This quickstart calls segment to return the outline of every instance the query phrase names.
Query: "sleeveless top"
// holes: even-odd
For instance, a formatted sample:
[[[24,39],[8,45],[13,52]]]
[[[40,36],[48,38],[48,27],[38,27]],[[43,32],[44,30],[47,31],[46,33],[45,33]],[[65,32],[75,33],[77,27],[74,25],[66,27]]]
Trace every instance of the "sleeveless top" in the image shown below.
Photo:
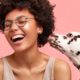
[[[50,57],[46,66],[45,72],[44,75],[43,80],[54,80],[54,75],[53,77],[54,73],[54,69],[53,71],[54,67],[55,58],[51,57]],[[6,58],[3,58],[4,69],[3,80],[16,80],[13,73],[11,69],[11,67]]]

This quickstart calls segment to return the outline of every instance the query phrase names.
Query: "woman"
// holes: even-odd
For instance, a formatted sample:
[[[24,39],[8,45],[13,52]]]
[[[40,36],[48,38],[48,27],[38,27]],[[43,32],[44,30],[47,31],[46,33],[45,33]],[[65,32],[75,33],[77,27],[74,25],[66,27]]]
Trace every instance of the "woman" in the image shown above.
[[[54,17],[52,12],[53,8],[53,6],[51,6],[48,0],[2,0],[0,10],[0,23],[2,27],[2,29],[8,41],[15,51],[14,54],[11,55],[4,58],[0,61],[0,80],[71,80],[71,76],[70,69],[69,65],[65,62],[61,60],[57,59],[53,57],[51,57],[43,53],[38,50],[38,47],[40,47],[47,43],[49,35],[51,35],[54,30]]]

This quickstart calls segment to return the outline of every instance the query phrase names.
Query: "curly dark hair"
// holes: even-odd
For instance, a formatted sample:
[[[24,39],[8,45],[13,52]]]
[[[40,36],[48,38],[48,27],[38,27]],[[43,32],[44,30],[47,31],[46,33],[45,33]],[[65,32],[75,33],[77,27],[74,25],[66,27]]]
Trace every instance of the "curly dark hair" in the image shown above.
[[[3,22],[5,21],[5,18],[8,13],[15,9],[19,9],[20,10],[25,9],[29,10],[29,12],[33,15],[34,15],[36,22],[43,27],[43,33],[41,34],[39,34],[38,38],[38,42],[39,46],[43,46],[46,42],[47,43],[49,35],[51,35],[55,28],[54,24],[55,20],[54,22],[54,17],[53,10],[54,6],[52,6],[48,0],[3,0],[1,1],[0,2],[0,24],[2,31],[3,29],[3,32],[5,27]]]

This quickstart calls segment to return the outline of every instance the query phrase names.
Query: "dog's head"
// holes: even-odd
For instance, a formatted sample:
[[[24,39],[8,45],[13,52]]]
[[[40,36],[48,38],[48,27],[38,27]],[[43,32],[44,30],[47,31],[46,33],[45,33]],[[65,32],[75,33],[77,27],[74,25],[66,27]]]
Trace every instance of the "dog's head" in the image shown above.
[[[70,59],[74,64],[74,65],[79,66],[80,66],[80,33],[78,32],[70,32],[65,35],[57,34],[52,35],[49,39],[49,42],[51,46],[57,49],[69,57]]]

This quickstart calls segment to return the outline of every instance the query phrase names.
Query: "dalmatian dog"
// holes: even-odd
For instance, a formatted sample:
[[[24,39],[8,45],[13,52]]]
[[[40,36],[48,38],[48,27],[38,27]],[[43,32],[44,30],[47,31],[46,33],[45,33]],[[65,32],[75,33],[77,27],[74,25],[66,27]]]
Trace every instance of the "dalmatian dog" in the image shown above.
[[[49,39],[49,43],[51,47],[52,46],[54,48],[55,48],[65,55],[72,61],[76,68],[80,70],[80,32],[70,32],[64,35],[54,33]]]

